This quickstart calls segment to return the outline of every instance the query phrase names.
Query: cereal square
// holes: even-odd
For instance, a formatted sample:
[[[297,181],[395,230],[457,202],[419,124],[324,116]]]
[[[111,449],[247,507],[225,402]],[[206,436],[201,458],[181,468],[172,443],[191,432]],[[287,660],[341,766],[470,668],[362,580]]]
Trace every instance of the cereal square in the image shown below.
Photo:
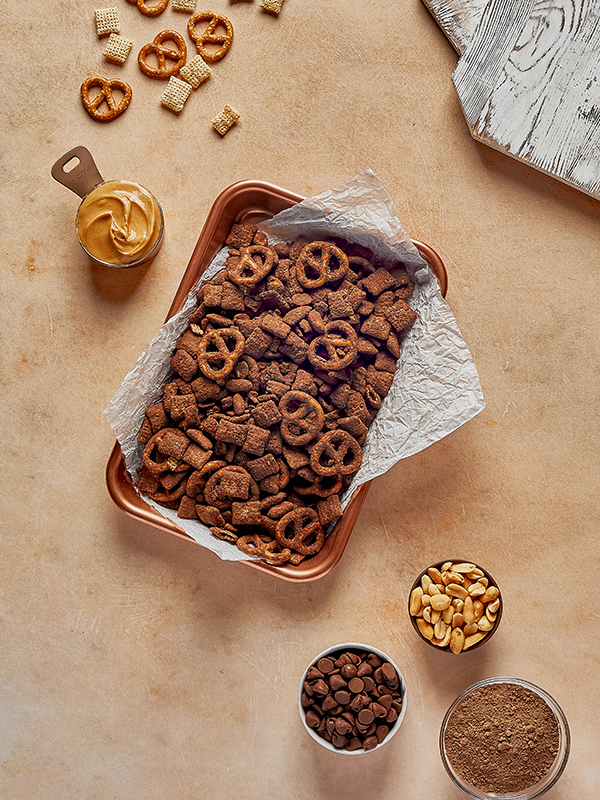
[[[192,86],[188,83],[172,75],[168,81],[167,85],[160,99],[161,104],[170,110],[177,114],[181,112],[192,90]]]
[[[173,11],[177,11],[192,14],[196,11],[196,0],[172,0],[171,6]]]
[[[109,37],[103,53],[106,60],[116,64],[124,64],[128,57],[132,47],[133,43],[132,41],[115,33],[111,33]]]
[[[244,452],[260,457],[264,454],[266,445],[270,435],[270,431],[253,424],[252,426],[248,426],[247,435],[243,447]]]
[[[188,83],[195,89],[199,87],[202,82],[209,78],[212,72],[211,68],[205,62],[200,55],[196,55],[186,64],[179,71],[179,76]]]
[[[96,29],[98,37],[106,36],[112,33],[116,34],[120,33],[120,21],[117,7],[112,8],[98,9],[95,12]]]
[[[261,0],[260,7],[265,11],[271,13],[276,14],[280,13],[284,0]]]
[[[410,326],[416,320],[417,315],[404,299],[399,299],[389,310],[388,308],[386,315],[388,320],[396,331],[400,331]]]
[[[222,136],[239,120],[240,115],[237,111],[227,104],[221,112],[212,120],[212,124],[216,131]]]

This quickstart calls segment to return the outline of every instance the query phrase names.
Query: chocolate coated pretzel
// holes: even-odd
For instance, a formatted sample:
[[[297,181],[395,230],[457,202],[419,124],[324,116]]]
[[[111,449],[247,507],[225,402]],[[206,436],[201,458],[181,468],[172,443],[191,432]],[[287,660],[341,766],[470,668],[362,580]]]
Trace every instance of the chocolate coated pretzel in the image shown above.
[[[240,248],[240,257],[234,262],[230,264],[227,275],[230,280],[239,285],[251,287],[267,276],[269,273],[278,262],[278,258],[275,250],[271,247],[256,245]]]
[[[337,494],[341,491],[343,483],[342,474],[335,474],[333,475],[316,475],[312,483],[305,485],[298,483],[294,487],[297,495],[315,495],[324,498]]]
[[[232,43],[233,37],[233,27],[229,19],[223,15],[210,11],[197,12],[191,16],[188,22],[188,34],[197,47],[198,52],[206,62],[211,63],[218,61],[226,55]],[[206,51],[205,47],[206,43],[222,45],[217,51],[211,53]],[[209,21],[204,31],[200,35],[195,28],[197,22]],[[225,28],[225,33],[214,33],[220,25]]]
[[[309,360],[316,368],[331,371],[343,369],[353,362],[358,352],[358,339],[355,331],[350,324],[342,320],[335,320],[328,323],[325,327],[325,333],[314,338],[309,346],[308,353]]]
[[[315,241],[303,248],[296,262],[296,278],[302,287],[308,289],[315,289],[321,287],[327,282],[334,282],[342,278],[348,270],[348,258],[344,252],[333,244],[327,242]]]
[[[125,111],[129,105],[132,98],[132,91],[130,85],[118,78],[108,79],[101,76],[91,76],[84,81],[80,89],[82,101],[85,109],[93,118],[99,121],[110,121]],[[112,91],[114,86],[125,94],[118,104],[115,100]],[[91,100],[88,92],[92,86],[100,87],[100,93]],[[109,106],[108,111],[103,111],[98,108],[104,100]]]
[[[362,463],[362,448],[353,436],[346,431],[339,429],[328,431],[312,448],[310,459],[310,465],[314,472],[320,475],[327,476],[338,474],[343,475],[349,475],[358,470]]]
[[[161,450],[161,443],[166,436],[176,436],[187,440],[187,437],[183,431],[177,428],[163,428],[151,437],[144,448],[142,456],[142,461],[147,470],[151,473],[156,475],[166,471],[179,471],[182,469],[180,460],[171,456],[165,455]],[[185,464],[183,469],[187,469],[189,465]]]
[[[299,507],[288,513],[278,521],[275,531],[276,539],[282,547],[292,549],[303,555],[309,555],[319,552],[324,542],[324,532],[319,520],[317,512],[309,507]]]
[[[292,554],[288,548],[284,548],[280,553],[274,550],[279,547],[279,543],[275,540],[258,533],[240,536],[235,543],[240,550],[248,555],[266,560],[274,564],[279,564],[288,562]]]
[[[197,352],[197,362],[204,375],[211,380],[218,382],[223,381],[233,370],[237,361],[243,352],[245,340],[243,334],[235,327],[212,329],[204,334],[199,344]],[[230,349],[228,342],[234,342],[233,349]]]
[[[290,445],[304,445],[311,441],[323,427],[324,419],[324,412],[319,402],[310,395],[302,391],[292,390],[283,395],[279,403],[279,410],[283,418],[280,428],[283,437]]]
[[[219,460],[208,461],[200,470],[195,470],[190,476],[187,482],[186,494],[191,497],[202,496],[207,482],[209,478],[213,473],[226,466],[227,462]]]
[[[141,70],[150,77],[165,80],[176,73],[185,64],[187,51],[184,39],[177,31],[166,30],[157,34],[153,41],[143,46],[138,55],[138,63]],[[146,59],[151,52],[156,56],[158,66],[154,67],[149,64]],[[177,46],[177,50],[164,46],[165,41],[174,42]],[[174,62],[171,66],[167,66],[167,60]]]

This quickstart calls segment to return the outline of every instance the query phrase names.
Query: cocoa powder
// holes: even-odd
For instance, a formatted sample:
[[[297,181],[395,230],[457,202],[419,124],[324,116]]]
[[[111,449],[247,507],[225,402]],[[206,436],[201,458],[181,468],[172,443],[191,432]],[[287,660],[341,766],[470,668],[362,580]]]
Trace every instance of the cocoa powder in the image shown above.
[[[482,686],[475,689],[456,705],[450,716],[445,733],[445,748],[449,763],[460,777],[481,791],[503,793],[522,791],[532,786],[544,777],[554,762],[559,746],[559,735],[556,717],[550,707],[537,693],[516,684],[499,683]]]

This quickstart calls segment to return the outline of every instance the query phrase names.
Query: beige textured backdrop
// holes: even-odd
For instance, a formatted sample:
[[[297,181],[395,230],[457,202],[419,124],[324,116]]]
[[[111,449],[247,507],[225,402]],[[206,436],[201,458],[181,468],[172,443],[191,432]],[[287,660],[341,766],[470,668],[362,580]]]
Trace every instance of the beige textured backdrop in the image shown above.
[[[0,32],[12,45],[5,64],[0,157],[2,257],[0,300],[4,460],[1,523],[0,795],[10,800],[201,798],[259,800],[460,799],[439,762],[437,738],[442,715],[460,690],[482,677],[509,674],[538,683],[559,701],[571,724],[573,747],[568,769],[547,800],[593,800],[600,789],[598,538],[600,518],[598,392],[600,206],[597,202],[471,140],[450,80],[457,56],[420,0],[380,3],[373,0],[286,0],[279,18],[260,12],[258,1],[209,4],[234,22],[235,40],[230,52],[177,118],[158,104],[164,85],[140,73],[135,53],[161,29],[185,30],[185,16],[171,11],[149,19],[126,1],[59,0],[47,6],[8,0],[0,13]],[[448,299],[479,370],[488,408],[464,428],[375,481],[341,563],[323,580],[299,587],[218,559],[196,546],[129,519],[112,504],[103,477],[114,437],[101,412],[164,318],[213,200],[225,187],[241,179],[265,180],[302,194],[314,194],[342,183],[369,167],[384,181],[408,233],[435,247],[450,274]],[[348,640],[370,643],[389,653],[405,673],[409,694],[405,724],[386,748],[360,758],[337,757],[314,744],[301,727],[296,707],[297,682],[309,659],[329,645]],[[135,179],[156,193],[166,213],[166,244],[149,270],[129,273],[93,269],[73,234],[77,197],[50,178],[51,163],[77,143],[90,148],[104,177]],[[478,560],[497,577],[506,599],[503,625],[488,646],[463,658],[435,652],[417,639],[406,616],[407,588],[424,565],[450,555]],[[78,88],[85,77],[97,73],[122,76],[133,85],[133,102],[125,114],[107,126],[93,121],[81,107]],[[94,8],[118,5],[123,34],[135,42],[125,67],[105,65],[94,27]],[[241,111],[241,122],[221,140],[209,123],[226,102]]]

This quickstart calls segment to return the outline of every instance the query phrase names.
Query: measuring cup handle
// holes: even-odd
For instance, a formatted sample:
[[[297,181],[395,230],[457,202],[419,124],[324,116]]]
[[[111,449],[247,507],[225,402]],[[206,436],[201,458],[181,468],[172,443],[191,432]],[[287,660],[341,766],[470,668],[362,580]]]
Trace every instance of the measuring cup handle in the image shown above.
[[[104,181],[97,168],[89,150],[83,146],[76,146],[59,158],[52,167],[51,172],[53,178],[83,198],[93,189]],[[73,159],[77,159],[79,163],[68,172],[64,170],[65,165]]]

